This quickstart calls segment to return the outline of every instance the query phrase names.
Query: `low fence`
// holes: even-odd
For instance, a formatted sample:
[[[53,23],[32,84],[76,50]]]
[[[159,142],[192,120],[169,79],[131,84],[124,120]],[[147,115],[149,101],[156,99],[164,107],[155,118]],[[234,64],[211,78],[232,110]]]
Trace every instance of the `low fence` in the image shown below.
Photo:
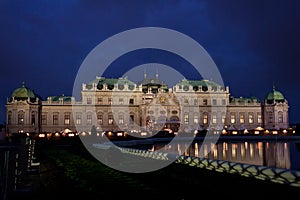
[[[190,166],[202,168],[219,172],[224,172],[228,173],[237,174],[247,177],[253,177],[258,179],[271,181],[277,183],[283,184],[287,184],[296,187],[300,187],[300,171],[272,168],[264,166],[251,165],[247,164],[216,160],[206,159],[208,158],[202,158],[190,156],[178,155],[175,161],[177,163],[186,164]],[[119,150],[123,153],[131,154],[133,155],[145,157],[162,160],[168,160],[173,155],[166,153],[162,153],[153,151],[128,148],[119,147]],[[110,148],[115,148],[114,146]]]

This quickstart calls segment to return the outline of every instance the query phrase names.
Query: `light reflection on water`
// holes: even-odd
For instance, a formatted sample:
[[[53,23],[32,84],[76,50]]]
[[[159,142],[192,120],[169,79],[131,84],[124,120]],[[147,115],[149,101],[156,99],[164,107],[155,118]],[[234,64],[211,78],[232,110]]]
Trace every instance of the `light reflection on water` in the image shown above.
[[[300,142],[290,141],[283,141],[279,142],[273,141],[250,141],[240,142],[238,141],[230,142],[223,141],[216,144],[212,143],[207,143],[203,144],[203,146],[201,142],[196,142],[189,146],[184,143],[179,143],[175,145],[171,145],[155,144],[153,147],[154,150],[163,148],[166,152],[175,153],[180,155],[193,156],[202,158],[206,158],[214,160],[221,160],[256,165],[264,166],[287,169],[292,170],[300,170]]]

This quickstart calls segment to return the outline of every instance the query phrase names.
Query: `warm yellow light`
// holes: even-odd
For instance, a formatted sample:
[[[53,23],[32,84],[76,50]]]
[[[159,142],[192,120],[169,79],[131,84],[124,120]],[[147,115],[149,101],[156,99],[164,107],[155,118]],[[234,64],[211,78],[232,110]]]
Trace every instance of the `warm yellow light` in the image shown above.
[[[122,132],[118,132],[117,135],[118,136],[123,136],[123,133]]]

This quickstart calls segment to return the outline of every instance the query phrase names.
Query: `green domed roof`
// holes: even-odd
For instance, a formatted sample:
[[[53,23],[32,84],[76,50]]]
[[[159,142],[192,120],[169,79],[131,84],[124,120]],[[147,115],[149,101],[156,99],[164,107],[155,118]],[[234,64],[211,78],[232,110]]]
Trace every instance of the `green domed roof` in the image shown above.
[[[273,101],[280,102],[284,102],[285,98],[282,93],[276,90],[275,89],[274,87],[273,90],[266,95],[265,98],[266,101]]]
[[[34,92],[30,89],[26,87],[24,82],[23,82],[21,87],[14,90],[11,96],[15,98],[15,99],[18,98],[36,98],[36,96]]]

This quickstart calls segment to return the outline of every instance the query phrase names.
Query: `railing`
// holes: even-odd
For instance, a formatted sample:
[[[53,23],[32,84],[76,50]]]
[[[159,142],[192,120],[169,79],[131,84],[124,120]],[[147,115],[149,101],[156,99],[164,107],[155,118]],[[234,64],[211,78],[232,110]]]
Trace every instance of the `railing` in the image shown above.
[[[270,167],[253,165],[240,163],[226,161],[214,160],[209,159],[190,156],[178,155],[175,161],[177,163],[186,164],[190,166],[202,168],[219,172],[225,172],[233,174],[238,174],[247,177],[253,177],[258,179],[271,181],[276,183],[285,184],[292,185],[290,186],[300,187],[300,171],[291,170],[285,169],[272,168]],[[168,160],[171,155],[167,153],[158,153],[154,151],[134,149],[130,148],[120,148],[119,149],[122,153],[126,153],[138,156],[146,157],[154,159]]]

